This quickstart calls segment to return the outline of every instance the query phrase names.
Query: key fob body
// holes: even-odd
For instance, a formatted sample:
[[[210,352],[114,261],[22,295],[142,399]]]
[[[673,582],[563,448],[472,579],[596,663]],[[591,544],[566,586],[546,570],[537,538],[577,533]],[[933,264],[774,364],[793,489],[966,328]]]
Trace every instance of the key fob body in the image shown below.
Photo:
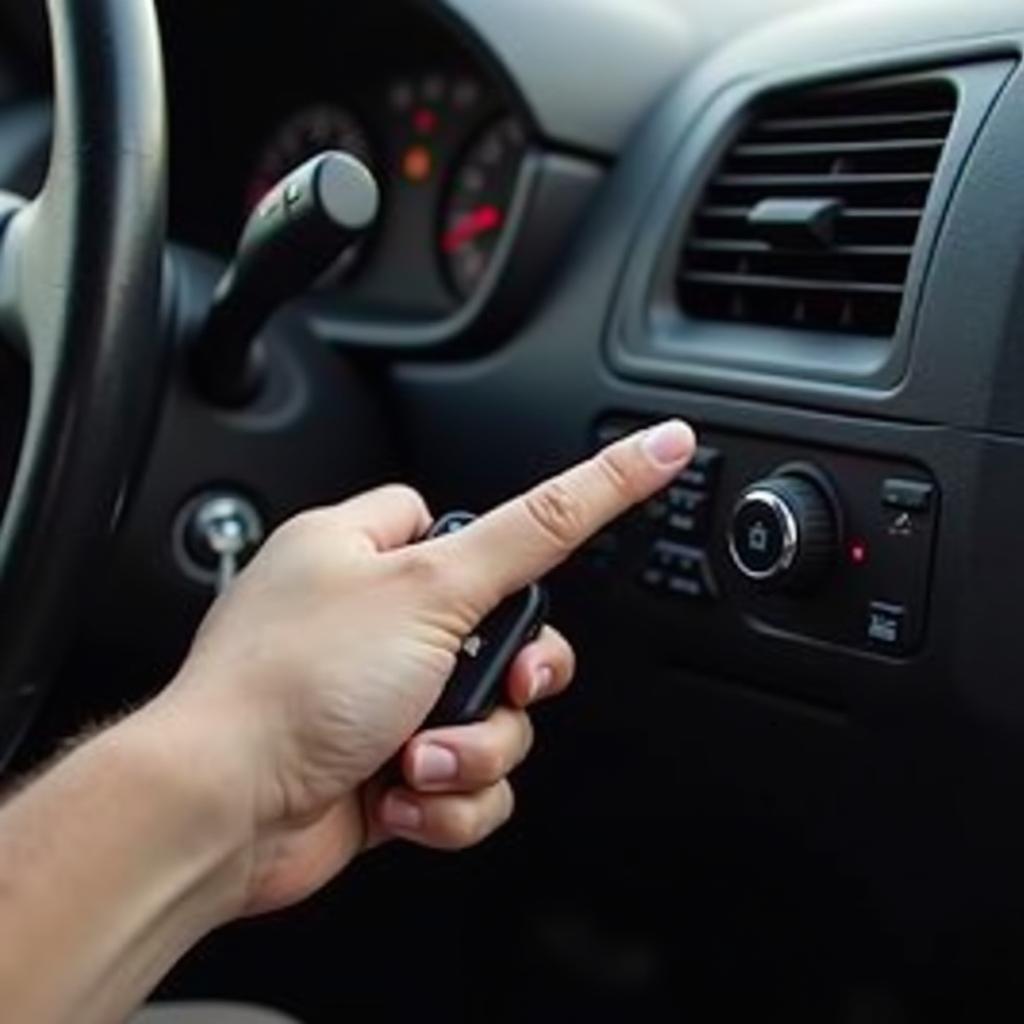
[[[473,635],[466,639],[458,656],[456,667],[441,697],[425,723],[425,728],[467,724],[485,719],[501,701],[506,678],[512,663],[521,650],[539,635],[548,611],[547,594],[540,584],[535,583],[504,601],[481,622]],[[458,531],[476,518],[470,513],[455,512],[438,519],[426,538],[433,539]]]

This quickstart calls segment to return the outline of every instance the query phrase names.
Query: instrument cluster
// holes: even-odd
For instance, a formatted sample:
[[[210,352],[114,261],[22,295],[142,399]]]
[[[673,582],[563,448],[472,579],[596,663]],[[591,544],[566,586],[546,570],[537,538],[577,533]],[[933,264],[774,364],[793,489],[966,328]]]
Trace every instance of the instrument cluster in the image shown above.
[[[445,306],[472,298],[488,270],[507,220],[529,134],[520,120],[508,112],[477,77],[430,71],[384,82],[361,106],[335,101],[319,101],[300,106],[274,127],[256,155],[239,199],[239,218],[248,214],[272,186],[294,168],[327,148],[355,154],[376,174],[385,201],[379,222],[366,240],[341,258],[322,286],[350,292],[352,298],[372,305],[386,300],[391,289],[402,290],[403,303],[441,314]]]
[[[196,0],[161,1],[171,120],[171,234],[177,242],[229,259],[249,214],[272,186],[309,158],[331,148],[351,153],[367,164],[382,190],[382,206],[377,222],[356,248],[344,254],[320,282],[315,306],[344,321],[415,324],[449,319],[477,294],[494,261],[520,181],[524,159],[534,140],[533,125],[513,83],[464,30],[429,6],[407,0],[390,0],[378,5],[327,5],[318,0],[290,0],[285,17],[261,11],[245,19],[245,45],[240,45],[239,7]]]

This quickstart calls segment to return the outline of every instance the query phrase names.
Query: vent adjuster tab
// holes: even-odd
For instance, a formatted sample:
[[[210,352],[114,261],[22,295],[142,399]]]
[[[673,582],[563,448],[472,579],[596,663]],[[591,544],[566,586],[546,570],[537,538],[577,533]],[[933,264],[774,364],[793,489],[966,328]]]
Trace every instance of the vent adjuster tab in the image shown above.
[[[764,240],[779,247],[804,249],[829,248],[835,244],[837,223],[844,209],[844,202],[835,198],[770,198],[761,201],[751,209],[747,217],[748,223]]]

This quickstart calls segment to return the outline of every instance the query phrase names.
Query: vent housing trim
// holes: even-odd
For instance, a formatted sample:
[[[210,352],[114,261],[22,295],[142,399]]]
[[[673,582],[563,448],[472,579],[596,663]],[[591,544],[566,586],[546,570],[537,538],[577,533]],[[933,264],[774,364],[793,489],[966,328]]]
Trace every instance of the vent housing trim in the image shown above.
[[[777,93],[758,103],[716,169],[691,220],[679,265],[678,296],[684,313],[699,319],[891,338],[896,330],[920,227],[957,110],[958,90],[944,77],[924,75],[900,80],[869,79],[837,86]],[[756,213],[776,201],[828,201],[836,208],[827,239],[817,230],[800,234],[798,224],[785,233],[767,231]]]
[[[1019,64],[1020,54],[990,40],[969,46],[961,44],[931,53],[926,64],[894,53],[892,59],[851,62],[841,69],[781,72],[724,81],[708,102],[709,82],[696,87],[685,81],[667,100],[655,123],[658,134],[674,131],[675,144],[632,230],[633,243],[618,283],[608,323],[606,351],[612,371],[629,380],[753,398],[878,410],[882,401],[897,400],[911,367],[928,365],[928,353],[911,362],[913,348],[933,341],[916,337],[918,326],[943,297],[931,293],[927,286],[948,219],[956,216],[959,201],[975,193],[980,173],[964,173]],[[680,300],[679,270],[694,218],[723,159],[765,109],[777,99],[811,95],[827,89],[885,88],[921,81],[947,83],[958,99],[956,111],[923,211],[909,263],[898,320],[891,335],[841,332],[787,322],[765,323],[707,319],[686,311]],[[797,205],[813,223],[811,233],[829,239],[832,204],[802,199]],[[776,238],[795,212],[776,207],[761,217]]]

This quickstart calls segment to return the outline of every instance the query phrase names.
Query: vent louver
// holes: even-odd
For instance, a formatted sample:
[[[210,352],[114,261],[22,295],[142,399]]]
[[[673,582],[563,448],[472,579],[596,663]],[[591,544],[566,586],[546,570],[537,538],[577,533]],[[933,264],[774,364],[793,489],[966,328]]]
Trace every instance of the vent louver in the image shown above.
[[[776,96],[755,111],[754,118],[729,151],[708,186],[690,226],[679,271],[679,296],[684,311],[697,318],[891,337],[897,323],[920,222],[955,113],[957,93],[949,83],[933,78],[857,84]]]

